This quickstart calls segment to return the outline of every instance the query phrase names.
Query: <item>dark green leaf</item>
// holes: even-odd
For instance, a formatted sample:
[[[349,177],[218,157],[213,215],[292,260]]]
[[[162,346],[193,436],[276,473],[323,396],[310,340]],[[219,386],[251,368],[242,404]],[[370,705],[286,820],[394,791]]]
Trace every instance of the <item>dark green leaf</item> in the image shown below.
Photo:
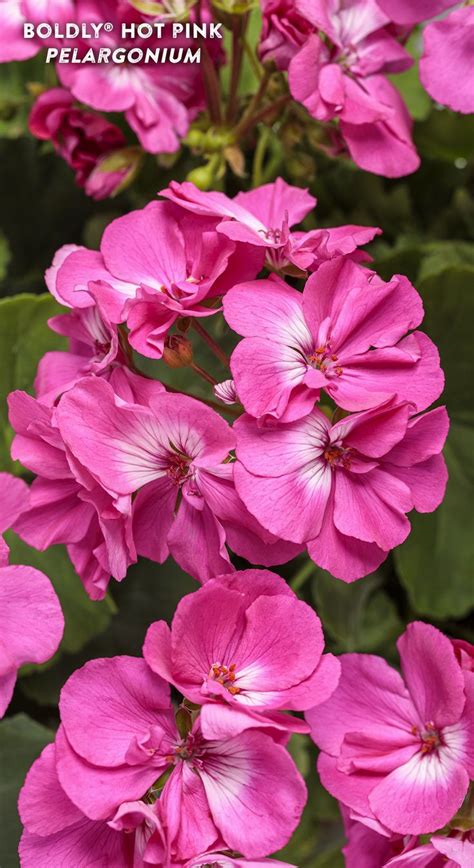
[[[18,795],[29,767],[38,756],[46,745],[54,740],[54,732],[35,722],[23,713],[0,721],[0,814],[1,820],[0,843],[0,865],[4,868],[18,868],[18,858],[17,851],[21,828],[17,810]]]
[[[11,470],[12,466],[9,451],[12,433],[8,424],[6,398],[11,390],[20,389],[31,392],[39,360],[47,350],[66,348],[65,340],[48,329],[47,320],[62,310],[55,300],[48,294],[38,296],[27,294],[23,294],[0,300],[0,467]]]
[[[403,626],[393,602],[381,588],[382,575],[377,573],[351,584],[347,584],[330,576],[327,572],[318,569],[312,585],[316,609],[323,623],[324,629],[334,641],[336,651],[372,651],[395,638],[402,631]]]
[[[435,513],[424,515],[413,512],[410,516],[412,531],[406,542],[394,552],[401,580],[407,590],[411,602],[415,610],[422,615],[433,618],[464,617],[474,606],[474,587],[472,567],[474,560],[474,535],[472,531],[472,506],[474,498],[474,480],[472,472],[473,439],[471,426],[456,424],[452,426],[445,452],[450,476],[445,500]]]

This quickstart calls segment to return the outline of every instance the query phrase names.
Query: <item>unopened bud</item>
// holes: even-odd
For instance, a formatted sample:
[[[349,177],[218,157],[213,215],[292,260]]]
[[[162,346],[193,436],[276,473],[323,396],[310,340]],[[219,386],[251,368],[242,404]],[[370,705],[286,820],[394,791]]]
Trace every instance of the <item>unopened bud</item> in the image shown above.
[[[181,335],[172,335],[167,338],[163,354],[163,360],[170,368],[177,368],[186,367],[192,364],[193,356],[192,346],[189,340]]]
[[[190,171],[187,176],[186,180],[193,183],[196,187],[202,191],[207,191],[214,185],[215,173],[214,165],[210,163],[198,167]]]

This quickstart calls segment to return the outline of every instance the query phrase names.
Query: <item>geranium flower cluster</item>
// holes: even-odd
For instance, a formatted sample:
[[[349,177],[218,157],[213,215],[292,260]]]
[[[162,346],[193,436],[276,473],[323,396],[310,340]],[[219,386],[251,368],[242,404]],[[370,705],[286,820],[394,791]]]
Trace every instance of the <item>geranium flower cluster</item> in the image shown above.
[[[191,184],[173,184],[162,194],[167,198],[113,221],[106,229],[99,252],[70,246],[59,251],[47,276],[48,288],[69,311],[52,319],[51,328],[70,339],[70,352],[48,352],[39,364],[35,399],[19,391],[9,396],[10,420],[15,433],[11,455],[38,476],[32,485],[30,504],[13,527],[26,542],[40,549],[63,542],[91,598],[102,598],[111,575],[120,581],[139,554],[161,563],[171,554],[182,568],[202,582],[232,568],[229,550],[263,567],[286,562],[306,548],[315,562],[343,580],[352,581],[374,570],[409,535],[409,511],[433,512],[443,498],[447,473],[441,451],[449,428],[445,408],[424,412],[443,390],[443,376],[436,347],[418,327],[423,319],[422,301],[413,286],[401,275],[386,283],[361,262],[369,257],[357,248],[380,230],[355,225],[301,232],[292,229],[316,204],[312,196],[280,180],[230,200],[221,193],[202,193]],[[242,337],[230,359],[233,380],[215,387],[224,411],[233,400],[242,402],[230,411],[238,417],[232,426],[216,411],[211,388],[205,401],[167,391],[161,383],[138,374],[131,350],[161,363],[182,364],[212,384],[216,380],[193,363],[190,325],[211,344],[221,360],[227,357],[201,324],[223,309],[226,322]],[[281,278],[287,274],[309,275],[302,293]],[[256,279],[263,266],[272,271],[271,277]]]
[[[414,62],[404,45],[414,26],[458,5],[449,0],[415,3],[396,0],[300,0],[263,0],[263,30],[260,45],[260,55],[264,61],[274,61],[280,69],[288,70],[290,91],[294,99],[303,104],[315,119],[325,124],[337,121],[331,128],[333,153],[346,148],[357,165],[368,171],[389,177],[398,177],[416,171],[420,161],[411,135],[412,121],[399,92],[386,75],[406,71]],[[457,111],[468,113],[474,112],[471,60],[474,25],[474,10],[466,5],[439,21],[428,23],[424,32],[424,50],[420,65],[420,80],[433,99]]]
[[[250,570],[211,579],[202,589],[180,600],[171,628],[163,621],[150,625],[141,658],[123,656],[89,661],[69,678],[62,691],[60,701],[61,724],[54,745],[48,745],[29,772],[18,803],[25,829],[20,846],[21,868],[48,868],[90,865],[138,868],[144,866],[264,865],[266,856],[286,845],[301,816],[306,799],[306,787],[286,747],[291,732],[307,733],[309,726],[286,711],[302,711],[328,699],[338,683],[340,667],[336,657],[323,653],[324,641],[319,617],[306,603],[299,601],[283,579],[267,571]],[[176,709],[170,702],[170,683],[184,698]]]
[[[402,676],[382,658],[373,655],[345,654],[340,657],[341,677],[337,688],[327,702],[306,713],[312,737],[321,750],[318,762],[318,771],[323,784],[341,803],[348,841],[345,851],[347,868],[366,866],[446,866],[468,868],[474,860],[474,838],[469,821],[464,823],[461,809],[474,775],[474,647],[465,642],[451,641],[432,625],[414,621],[398,641]],[[419,837],[445,829],[427,842]],[[468,798],[466,818],[471,809]]]
[[[412,137],[412,120],[396,85],[387,77],[409,69],[415,61],[406,48],[407,39],[418,24],[427,24],[423,31],[424,50],[420,63],[420,81],[434,100],[464,114],[474,111],[471,65],[474,11],[469,3],[460,8],[450,0],[429,0],[419,3],[389,0],[261,0],[262,26],[257,52],[261,62],[263,84],[251,101],[256,113],[247,115],[237,93],[242,59],[238,49],[228,61],[234,70],[230,93],[224,92],[218,68],[227,61],[218,38],[197,41],[204,54],[201,63],[84,63],[91,42],[81,36],[67,40],[67,47],[76,53],[77,61],[55,63],[59,86],[40,94],[31,111],[30,130],[37,138],[48,140],[75,171],[77,183],[97,200],[117,193],[132,180],[141,162],[141,150],[153,154],[177,153],[184,142],[211,160],[198,174],[207,190],[227,166],[242,177],[245,145],[258,122],[284,117],[282,113],[295,107],[290,98],[306,107],[310,116],[320,124],[320,146],[332,155],[349,154],[357,166],[380,175],[398,177],[416,171],[420,162]],[[111,24],[93,41],[97,50],[185,48],[194,44],[191,40],[160,38],[156,33],[145,40],[135,28],[157,22],[166,27],[172,20],[204,24],[214,20],[243,36],[253,3],[231,4],[223,15],[215,5],[187,0],[160,3],[130,0],[4,0],[0,4],[0,62],[29,59],[45,47],[62,47],[62,40],[53,36],[45,40],[23,37],[23,22],[50,24]],[[128,147],[120,129],[94,112],[121,112],[140,145]],[[273,71],[287,73],[287,80],[279,76],[278,109],[260,105]],[[219,171],[212,169],[212,160],[220,150]],[[122,40],[122,25],[126,25],[131,36]],[[210,149],[203,143],[207,134],[213,139]]]

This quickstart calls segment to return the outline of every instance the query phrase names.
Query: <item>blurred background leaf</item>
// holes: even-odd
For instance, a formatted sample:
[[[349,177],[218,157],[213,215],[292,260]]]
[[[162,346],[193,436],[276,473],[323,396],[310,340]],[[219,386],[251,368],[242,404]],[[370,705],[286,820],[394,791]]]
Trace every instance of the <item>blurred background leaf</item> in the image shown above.
[[[18,714],[0,721],[0,811],[1,823],[0,846],[0,865],[4,868],[17,868],[18,864],[17,849],[21,828],[17,810],[17,798],[28,769],[46,745],[54,740],[54,732],[36,722],[24,714]]]
[[[0,466],[4,469],[15,470],[9,451],[12,435],[8,422],[8,415],[6,399],[8,394],[15,389],[22,389],[31,393],[39,359],[49,350],[66,348],[65,339],[55,334],[48,328],[47,319],[63,310],[49,294],[39,296],[23,294],[14,297],[0,300]]]

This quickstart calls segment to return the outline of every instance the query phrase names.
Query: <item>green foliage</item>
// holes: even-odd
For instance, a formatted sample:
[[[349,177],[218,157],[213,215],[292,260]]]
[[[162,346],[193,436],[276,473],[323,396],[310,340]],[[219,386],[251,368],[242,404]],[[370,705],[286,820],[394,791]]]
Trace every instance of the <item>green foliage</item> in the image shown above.
[[[403,624],[398,614],[394,603],[382,588],[384,579],[381,571],[349,585],[333,578],[325,571],[318,569],[312,584],[315,607],[323,623],[325,632],[333,642],[333,650],[339,653],[348,652],[370,652],[379,651],[398,636],[403,631]]]
[[[31,392],[39,359],[49,350],[65,348],[65,340],[49,330],[47,323],[47,319],[60,312],[61,308],[49,294],[39,296],[23,294],[13,297],[0,300],[0,466],[4,469],[14,470],[9,454],[12,433],[8,423],[6,397],[12,390],[19,389]]]
[[[474,494],[472,459],[474,452],[474,416],[472,412],[472,384],[474,376],[474,346],[472,340],[472,324],[474,316],[474,245],[445,243],[440,245],[427,245],[420,265],[418,286],[424,301],[426,312],[424,327],[439,348],[443,367],[446,375],[445,401],[451,418],[451,427],[445,452],[449,473],[449,480],[445,500],[434,514],[412,516],[412,532],[406,543],[395,552],[401,580],[407,589],[414,609],[423,615],[441,618],[466,616],[474,604],[474,584],[472,580],[472,565],[474,561],[474,540],[470,519]]]
[[[0,846],[0,863],[3,868],[17,868],[18,864],[17,849],[21,828],[17,810],[17,796],[29,768],[47,744],[54,740],[54,732],[21,713],[0,722],[0,811],[1,823]]]

